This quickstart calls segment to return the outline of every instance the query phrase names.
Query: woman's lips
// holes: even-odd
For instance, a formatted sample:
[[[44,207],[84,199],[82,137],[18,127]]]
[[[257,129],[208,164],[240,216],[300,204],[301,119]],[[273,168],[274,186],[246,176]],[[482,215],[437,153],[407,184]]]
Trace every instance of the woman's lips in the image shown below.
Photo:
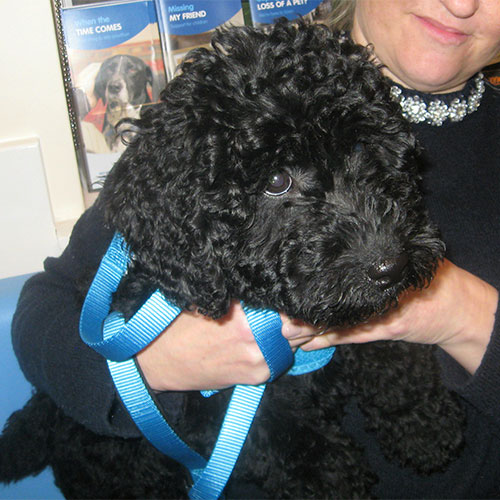
[[[430,18],[415,16],[420,23],[432,37],[441,43],[446,44],[458,45],[462,43],[467,39],[469,35],[455,28],[444,25]]]

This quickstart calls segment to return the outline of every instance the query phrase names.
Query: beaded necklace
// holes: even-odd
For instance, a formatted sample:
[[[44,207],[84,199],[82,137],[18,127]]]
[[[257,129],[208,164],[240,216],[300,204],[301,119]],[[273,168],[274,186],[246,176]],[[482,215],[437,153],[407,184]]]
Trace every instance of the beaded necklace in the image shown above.
[[[464,90],[460,93],[449,94],[447,100],[440,98],[424,94],[407,96],[403,94],[410,92],[396,85],[391,86],[390,94],[392,99],[400,104],[403,112],[403,116],[412,123],[419,123],[423,122],[435,126],[441,126],[445,121],[458,122],[463,120],[467,115],[472,113],[479,108],[485,88],[484,77],[480,72],[473,80],[469,81]]]

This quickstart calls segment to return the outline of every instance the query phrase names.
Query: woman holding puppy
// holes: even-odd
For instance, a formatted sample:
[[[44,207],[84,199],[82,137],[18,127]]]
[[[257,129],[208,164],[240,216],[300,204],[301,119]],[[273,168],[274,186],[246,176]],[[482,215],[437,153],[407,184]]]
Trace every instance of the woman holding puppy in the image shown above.
[[[383,460],[372,437],[360,429],[361,414],[353,407],[345,426],[366,449],[367,457],[380,479],[373,493],[381,497],[500,497],[500,323],[496,320],[500,274],[498,259],[500,252],[500,93],[484,82],[479,71],[500,52],[500,3],[496,0],[334,0],[335,25],[345,29],[356,42],[373,48],[374,62],[382,65],[381,71],[394,82],[392,97],[400,102],[423,147],[428,165],[424,180],[427,202],[431,215],[441,229],[449,252],[430,286],[423,291],[406,293],[397,309],[378,319],[352,330],[321,332],[283,317],[283,334],[292,346],[312,350],[332,345],[388,340],[437,344],[444,382],[461,396],[468,413],[467,445],[461,458],[442,473],[423,478]],[[32,279],[23,292],[13,326],[14,345],[23,371],[32,384],[48,393],[71,416],[96,432],[126,436],[136,435],[134,424],[118,403],[105,361],[81,343],[77,329],[79,308],[71,280],[78,268],[103,255],[109,241],[101,216],[91,208],[77,224],[69,247],[61,258],[47,260],[47,272]],[[239,305],[234,303],[228,316],[217,322],[194,313],[182,313],[162,335],[136,357],[151,388],[157,391],[195,390],[227,387],[238,383],[257,384],[266,381],[270,374]],[[68,332],[68,324],[75,327],[62,340],[61,331]],[[62,311],[53,316],[55,303]],[[171,404],[175,406],[175,392],[171,393]]]

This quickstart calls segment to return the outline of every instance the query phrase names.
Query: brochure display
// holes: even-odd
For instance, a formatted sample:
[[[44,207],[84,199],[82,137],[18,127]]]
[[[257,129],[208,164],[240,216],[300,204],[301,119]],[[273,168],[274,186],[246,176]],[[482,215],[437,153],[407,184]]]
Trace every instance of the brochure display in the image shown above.
[[[125,147],[117,126],[123,118],[137,118],[141,109],[157,101],[160,90],[165,86],[165,73],[154,1],[111,2],[85,6],[61,7],[58,11],[60,27],[59,40],[62,64],[74,133],[78,159],[84,183],[89,192],[100,189],[103,180]]]

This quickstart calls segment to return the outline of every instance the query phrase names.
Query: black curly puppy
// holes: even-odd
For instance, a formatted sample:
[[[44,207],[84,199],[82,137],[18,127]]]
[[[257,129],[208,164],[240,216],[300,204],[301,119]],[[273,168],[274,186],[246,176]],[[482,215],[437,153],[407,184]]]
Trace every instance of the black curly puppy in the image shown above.
[[[444,249],[424,211],[418,185],[418,149],[398,106],[389,100],[389,85],[370,61],[370,52],[318,25],[279,23],[267,31],[245,28],[231,28],[214,34],[213,50],[197,49],[183,62],[181,75],[169,83],[162,96],[162,103],[144,110],[134,139],[111,172],[98,202],[104,207],[109,223],[123,234],[135,256],[114,305],[130,316],[153,288],[160,288],[170,300],[185,308],[196,307],[213,318],[224,316],[233,298],[241,299],[251,306],[276,309],[320,327],[336,327],[358,324],[396,304],[399,295],[408,288],[426,286]],[[400,342],[384,342],[339,347],[332,362],[320,371],[298,377],[284,376],[270,384],[226,491],[228,498],[244,494],[252,498],[340,498],[369,497],[376,480],[361,449],[341,428],[346,403],[354,399],[364,414],[366,431],[375,434],[386,458],[425,475],[443,469],[461,453],[464,417],[456,397],[443,388],[431,348]],[[154,449],[145,439],[122,439],[96,435],[69,419],[42,393],[11,419],[2,439],[2,480],[12,480],[50,464],[65,496],[81,498],[177,498],[186,496],[190,479],[183,468]],[[232,390],[226,390],[206,400],[195,392],[176,394],[184,411],[170,420],[181,437],[206,457],[211,451]]]

